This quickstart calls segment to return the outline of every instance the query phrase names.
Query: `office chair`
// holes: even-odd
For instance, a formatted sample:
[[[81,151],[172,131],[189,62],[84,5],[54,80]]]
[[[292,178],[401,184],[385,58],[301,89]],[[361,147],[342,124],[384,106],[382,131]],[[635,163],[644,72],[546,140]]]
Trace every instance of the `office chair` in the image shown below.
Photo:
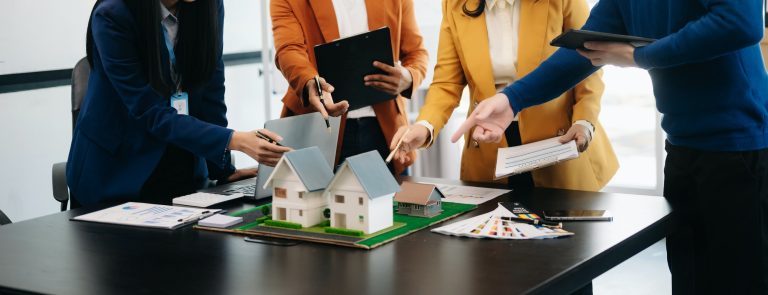
[[[90,66],[87,58],[83,58],[76,63],[72,71],[71,84],[71,102],[72,124],[72,130],[74,130],[79,113],[81,105],[87,91],[90,72]],[[52,168],[52,177],[53,195],[54,199],[61,203],[61,211],[66,211],[70,196],[66,179],[66,161],[59,163],[55,163]]]
[[[10,224],[12,223],[10,219],[0,210],[0,226]]]

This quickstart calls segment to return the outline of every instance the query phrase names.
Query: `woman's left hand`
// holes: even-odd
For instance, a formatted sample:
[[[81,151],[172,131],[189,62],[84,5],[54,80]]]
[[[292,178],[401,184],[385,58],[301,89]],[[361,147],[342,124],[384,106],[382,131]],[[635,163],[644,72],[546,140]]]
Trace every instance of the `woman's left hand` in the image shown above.
[[[398,64],[394,67],[387,65],[387,64],[376,61],[373,66],[385,72],[387,74],[380,74],[368,75],[364,77],[364,84],[391,95],[398,95],[412,87],[413,80],[407,69]]]
[[[562,143],[566,143],[570,141],[575,140],[579,152],[583,152],[586,151],[592,138],[591,138],[589,130],[585,126],[578,124],[573,124],[565,135],[561,136],[559,140],[561,144]]]
[[[258,168],[249,168],[245,169],[239,169],[235,170],[235,172],[227,178],[227,182],[233,182],[245,179],[250,178],[256,177],[258,173]]]

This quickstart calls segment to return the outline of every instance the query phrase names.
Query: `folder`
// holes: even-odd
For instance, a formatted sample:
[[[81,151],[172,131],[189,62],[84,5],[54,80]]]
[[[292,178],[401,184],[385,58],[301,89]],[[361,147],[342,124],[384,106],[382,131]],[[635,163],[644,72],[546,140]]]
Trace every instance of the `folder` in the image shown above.
[[[375,60],[394,67],[394,61],[391,43],[390,28],[384,27],[379,29],[315,46],[314,49],[319,75],[336,88],[332,94],[334,101],[348,100],[350,106],[349,110],[353,110],[396,98],[395,96],[379,91],[374,88],[364,85],[364,77],[373,74],[386,74],[372,65]]]

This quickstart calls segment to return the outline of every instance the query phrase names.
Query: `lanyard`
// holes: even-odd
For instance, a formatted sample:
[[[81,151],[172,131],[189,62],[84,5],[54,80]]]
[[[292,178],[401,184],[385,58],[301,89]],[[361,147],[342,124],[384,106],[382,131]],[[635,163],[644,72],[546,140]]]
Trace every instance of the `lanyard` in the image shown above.
[[[164,25],[162,26],[164,37],[165,45],[167,49],[170,62],[171,65],[170,70],[171,77],[176,87],[176,92],[181,92],[181,81],[176,69],[176,58],[173,45],[171,39],[167,30]]]

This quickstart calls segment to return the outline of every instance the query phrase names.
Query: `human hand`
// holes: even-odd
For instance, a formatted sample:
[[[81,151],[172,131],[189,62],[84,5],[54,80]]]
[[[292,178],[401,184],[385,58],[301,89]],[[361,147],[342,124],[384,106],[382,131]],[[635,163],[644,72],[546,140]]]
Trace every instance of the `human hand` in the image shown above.
[[[314,79],[310,79],[305,86],[305,93],[307,93],[309,103],[316,111],[320,112],[324,119],[326,119],[330,116],[337,117],[345,113],[349,107],[349,103],[345,100],[338,103],[334,103],[331,93],[335,90],[333,86],[325,81],[326,80],[320,77],[320,82],[323,93],[323,101],[321,102],[316,83]]]
[[[429,130],[425,126],[418,124],[410,126],[403,126],[399,128],[395,135],[394,135],[390,145],[391,152],[397,148],[394,158],[402,163],[404,163],[411,160],[409,154],[411,152],[425,145],[431,135]],[[401,139],[402,138],[399,148],[396,146]]]
[[[391,95],[398,95],[412,87],[413,80],[407,69],[398,64],[393,67],[381,62],[374,61],[373,66],[385,72],[387,74],[378,74],[368,75],[364,77],[365,85],[376,89]]]
[[[575,140],[579,152],[584,152],[588,147],[592,139],[589,130],[585,126],[577,124],[573,124],[570,128],[567,133],[559,138],[559,143],[566,143],[570,141]]]
[[[514,117],[514,113],[507,97],[504,93],[499,93],[480,102],[469,117],[451,137],[451,141],[455,143],[465,134],[474,128],[472,135],[473,139],[478,142],[499,142],[504,135],[505,131],[513,121]]]
[[[613,65],[621,67],[637,67],[634,58],[635,47],[627,43],[615,42],[585,42],[583,46],[589,50],[577,49],[578,53],[591,61],[594,66],[598,67],[606,65]]]
[[[249,178],[256,177],[258,174],[258,168],[247,168],[245,169],[238,169],[234,171],[234,173],[227,178],[227,182],[233,182]]]
[[[251,132],[247,132],[235,131],[229,145],[229,149],[243,152],[260,163],[274,167],[285,152],[291,151],[290,148],[278,145],[270,142],[259,137],[255,131]],[[277,134],[265,129],[261,129],[259,132],[279,142],[283,140],[283,138]]]

